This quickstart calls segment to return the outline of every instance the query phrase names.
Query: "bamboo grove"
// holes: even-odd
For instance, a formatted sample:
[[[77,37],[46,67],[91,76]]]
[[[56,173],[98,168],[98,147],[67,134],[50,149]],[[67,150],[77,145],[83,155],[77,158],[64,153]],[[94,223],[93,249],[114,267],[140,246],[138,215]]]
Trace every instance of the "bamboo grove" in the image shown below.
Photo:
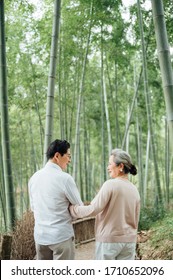
[[[134,1],[129,5],[131,1],[111,0],[52,0],[36,1],[26,0],[6,1],[0,0],[1,16],[0,22],[1,26],[1,63],[0,67],[1,79],[1,121],[0,178],[0,220],[2,231],[8,230],[15,219],[19,219],[29,207],[27,186],[30,176],[45,164],[45,153],[48,143],[56,138],[66,139],[71,143],[72,161],[68,171],[74,178],[79,188],[83,201],[88,202],[94,197],[103,182],[108,178],[107,171],[107,165],[109,154],[112,148],[118,147],[127,150],[131,155],[138,169],[138,176],[133,179],[140,191],[142,209],[152,209],[158,217],[162,208],[167,209],[172,204],[173,196],[172,180],[173,175],[172,164],[172,151],[173,93],[172,57],[173,53],[173,34],[172,30],[173,4],[171,0]],[[4,164],[7,157],[9,165]],[[4,106],[4,95],[6,102]]]

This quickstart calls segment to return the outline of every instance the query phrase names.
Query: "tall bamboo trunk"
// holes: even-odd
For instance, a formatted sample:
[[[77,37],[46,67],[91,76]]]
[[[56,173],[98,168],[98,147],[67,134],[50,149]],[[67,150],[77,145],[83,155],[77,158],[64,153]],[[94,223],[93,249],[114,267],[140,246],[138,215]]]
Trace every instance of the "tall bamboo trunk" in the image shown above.
[[[34,66],[32,62],[31,61],[31,65],[33,76],[33,89],[31,89],[31,95],[33,95],[33,99],[35,106],[36,111],[38,118],[39,125],[40,137],[40,146],[41,154],[43,154],[43,142],[44,132],[44,128],[42,122],[40,110],[38,95],[38,90],[36,84],[35,75],[36,77]]]
[[[119,146],[122,141],[122,137],[119,125],[118,116],[119,118],[119,114],[118,97],[118,66],[116,62],[115,62],[114,66],[115,68],[115,72],[114,70],[115,76],[114,82],[115,86],[115,105],[113,101],[114,106],[115,116],[115,128],[116,142],[115,146],[118,147],[119,147]]]
[[[89,153],[88,150],[88,142],[89,124],[87,123],[86,116],[86,111],[85,100],[84,98],[83,107],[83,115],[84,113],[83,121],[83,125],[84,129],[83,134],[83,149],[84,159],[83,157],[84,165],[84,169],[83,174],[84,180],[84,184],[85,192],[84,190],[85,196],[85,200],[88,201],[89,201],[89,182],[88,165],[89,165],[88,162]]]
[[[101,180],[100,184],[104,184],[102,183],[107,179],[106,166],[106,155],[105,150],[106,152],[106,148],[105,141],[106,143],[105,131],[105,116],[104,91],[104,76],[103,51],[103,40],[102,36],[103,31],[102,30],[102,25],[101,28],[101,96],[100,94],[101,100],[101,135],[102,149],[101,166],[101,175],[100,180]]]
[[[114,90],[111,81],[110,72],[109,68],[108,59],[106,59],[106,71],[108,79],[110,93],[111,105],[114,112],[114,117],[115,121],[114,128],[114,133],[116,137],[115,138],[115,147],[119,147],[119,143],[121,143],[121,132],[119,128],[118,115],[118,92],[117,71],[117,67],[118,69],[116,62],[114,65],[115,69],[114,86],[115,89]],[[110,140],[111,145],[110,145],[112,148],[112,136]],[[109,140],[109,137],[108,138]]]
[[[2,152],[1,145],[0,145],[0,208],[3,210],[0,211],[0,215],[1,227],[3,230],[4,228],[6,232],[7,228],[7,226],[6,209],[5,192],[4,174],[3,176],[4,172],[3,167]],[[0,139],[0,143],[1,144],[1,140]]]
[[[46,106],[46,119],[45,130],[44,151],[44,157],[43,164],[45,164],[47,160],[46,155],[47,149],[52,139],[53,131],[53,123],[54,103],[54,96],[55,86],[56,66],[57,52],[58,42],[59,30],[60,22],[60,18],[61,0],[55,0],[54,5],[54,16],[52,34],[51,48],[50,59],[50,67],[48,81],[47,101]]]
[[[173,74],[171,62],[170,52],[168,40],[166,27],[164,15],[164,11],[163,4],[162,0],[151,0],[152,6],[153,18],[154,22],[156,39],[157,45],[157,49],[160,67],[161,72],[162,82],[164,94],[165,99],[167,116],[169,129],[170,131],[170,140],[172,152],[173,152],[173,140],[172,142],[173,136]]]
[[[139,73],[138,80],[135,90],[131,105],[130,110],[128,122],[126,125],[126,130],[125,128],[124,136],[122,142],[122,148],[124,148],[125,147],[126,139],[128,132],[130,126],[133,113],[133,112],[135,105],[135,101],[138,95],[139,88],[141,81],[143,70],[143,64]],[[145,52],[147,52],[150,37],[151,29],[152,31],[151,25],[150,23],[150,28],[146,44]]]
[[[108,143],[108,156],[110,155],[112,148],[112,140],[111,131],[110,122],[109,111],[108,107],[107,96],[106,84],[104,72],[103,70],[103,88],[104,104],[105,109],[106,121],[107,127]]]
[[[128,120],[126,124],[124,135],[122,142],[122,149],[124,149],[126,144],[126,140],[128,133],[128,132],[130,125],[133,113],[133,111],[135,107],[135,103],[138,93],[140,83],[142,74],[142,69],[141,69],[138,79],[138,81],[133,97],[131,105],[129,114],[128,116]]]
[[[148,176],[149,166],[149,162],[150,146],[150,131],[148,130],[147,140],[146,151],[145,169],[144,184],[144,207],[146,206],[147,202],[147,188]]]
[[[2,147],[2,153],[3,163],[4,175],[5,191],[6,199],[7,221],[7,227],[10,231],[12,229],[15,223],[16,216],[15,213],[15,207],[13,189],[12,168],[11,164],[10,141],[9,131],[8,108],[7,84],[6,58],[5,34],[5,30],[4,9],[4,0],[1,0],[0,3],[0,100],[1,124],[1,128],[2,134],[1,132],[2,140],[1,139]]]
[[[87,61],[89,48],[91,36],[92,19],[93,11],[93,4],[91,0],[90,13],[90,23],[89,28],[87,41],[86,48],[83,65],[82,69],[82,73],[79,91],[78,102],[77,113],[76,118],[76,122],[75,139],[74,152],[73,171],[73,177],[75,181],[77,178],[78,166],[79,154],[79,150],[80,132],[80,125],[81,113],[81,109],[83,101],[83,92],[85,77]]]
[[[154,164],[155,177],[156,183],[156,192],[157,190],[156,196],[156,200],[158,195],[158,202],[161,203],[162,203],[162,194],[160,180],[159,173],[157,156],[156,152],[153,126],[152,121],[151,102],[150,96],[149,93],[148,84],[147,65],[146,54],[145,49],[145,45],[143,27],[142,15],[141,11],[140,2],[141,1],[137,0],[138,6],[139,19],[140,31],[141,38],[142,54],[143,67],[144,87],[144,91],[146,103],[147,116],[148,126],[150,133],[151,139],[151,146]]]
[[[138,172],[139,182],[139,186],[141,201],[141,205],[143,208],[144,204],[144,191],[143,174],[143,163],[142,158],[143,160],[142,145],[142,134],[141,129],[142,131],[140,124],[140,115],[137,114],[136,119],[136,125],[137,139],[137,143],[138,165]],[[136,107],[138,107],[138,104],[136,99]]]
[[[167,205],[169,205],[169,201],[170,201],[169,197],[170,191],[170,162],[169,147],[170,143],[169,142],[169,133],[167,120],[165,117],[165,177],[166,193],[166,199]]]

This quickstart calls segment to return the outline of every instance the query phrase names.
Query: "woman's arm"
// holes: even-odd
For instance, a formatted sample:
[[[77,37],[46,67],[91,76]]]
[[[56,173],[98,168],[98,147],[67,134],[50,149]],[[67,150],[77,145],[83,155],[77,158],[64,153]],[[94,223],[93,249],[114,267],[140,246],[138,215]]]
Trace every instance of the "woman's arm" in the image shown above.
[[[105,182],[96,196],[91,202],[91,204],[86,206],[72,205],[70,207],[70,212],[73,218],[81,218],[89,216],[94,216],[103,211],[110,199],[111,193],[109,186],[109,180]]]

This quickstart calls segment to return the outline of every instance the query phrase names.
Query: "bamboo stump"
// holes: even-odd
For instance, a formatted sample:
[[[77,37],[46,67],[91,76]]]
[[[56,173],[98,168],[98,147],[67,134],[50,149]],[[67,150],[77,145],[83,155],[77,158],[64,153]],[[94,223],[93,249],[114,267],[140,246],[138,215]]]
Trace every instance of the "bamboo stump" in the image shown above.
[[[1,248],[0,255],[0,259],[3,260],[10,260],[11,252],[12,236],[8,235],[3,235],[2,237],[1,244],[0,250]]]

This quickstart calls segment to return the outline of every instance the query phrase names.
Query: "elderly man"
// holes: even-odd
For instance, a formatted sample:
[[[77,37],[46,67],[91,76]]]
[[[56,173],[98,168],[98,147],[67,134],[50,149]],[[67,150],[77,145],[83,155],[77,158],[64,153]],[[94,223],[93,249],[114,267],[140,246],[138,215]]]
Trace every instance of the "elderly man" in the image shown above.
[[[47,157],[48,161],[45,166],[45,167],[35,173],[29,180],[29,190],[31,209],[34,213],[35,224],[34,231],[34,237],[36,246],[37,260],[73,260],[75,248],[74,245],[74,232],[72,224],[72,218],[69,212],[69,205],[74,204],[83,205],[76,185],[71,175],[63,171],[71,161],[70,148],[70,144],[65,140],[59,140],[57,139],[51,143],[47,151]]]

